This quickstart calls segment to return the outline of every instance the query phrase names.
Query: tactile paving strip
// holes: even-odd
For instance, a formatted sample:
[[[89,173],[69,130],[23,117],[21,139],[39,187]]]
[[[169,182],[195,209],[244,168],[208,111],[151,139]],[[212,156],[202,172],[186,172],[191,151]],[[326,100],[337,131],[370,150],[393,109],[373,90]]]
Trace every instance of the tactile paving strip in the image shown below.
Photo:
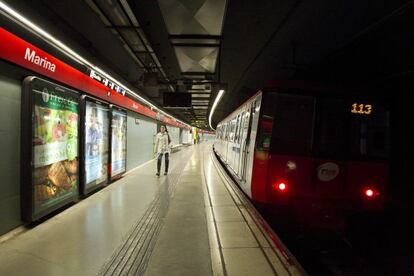
[[[144,214],[135,224],[130,232],[125,239],[114,253],[110,259],[103,267],[99,273],[98,276],[123,275],[143,275],[163,224],[163,220],[168,210],[170,199],[173,195],[175,187],[182,173],[183,165],[178,174],[170,174],[168,178],[162,183],[157,197],[153,200]]]

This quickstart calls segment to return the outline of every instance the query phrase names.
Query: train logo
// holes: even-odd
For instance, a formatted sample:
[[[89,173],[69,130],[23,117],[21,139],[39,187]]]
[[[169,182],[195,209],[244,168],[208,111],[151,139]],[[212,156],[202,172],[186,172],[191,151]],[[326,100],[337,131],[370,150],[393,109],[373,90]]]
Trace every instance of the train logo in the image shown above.
[[[331,181],[337,177],[339,173],[340,169],[338,165],[334,163],[330,162],[328,162],[321,165],[317,168],[317,175],[319,180],[322,181],[327,182]]]

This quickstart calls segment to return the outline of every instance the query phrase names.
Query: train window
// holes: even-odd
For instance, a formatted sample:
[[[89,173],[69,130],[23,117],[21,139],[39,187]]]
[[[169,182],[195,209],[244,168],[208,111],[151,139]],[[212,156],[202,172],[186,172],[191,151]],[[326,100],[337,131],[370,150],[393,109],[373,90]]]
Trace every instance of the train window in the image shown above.
[[[229,141],[230,141],[231,137],[231,121],[229,121],[227,122],[226,131],[226,140]]]
[[[294,154],[310,154],[312,143],[312,137],[314,106],[315,101],[313,97],[295,95],[275,94],[271,94],[269,100],[264,103],[263,116],[261,124],[261,131],[265,134],[263,138],[263,149],[270,146],[270,150],[274,152]],[[270,137],[265,137],[267,132]]]
[[[347,147],[348,117],[348,110],[345,101],[340,99],[328,98],[318,99],[317,104],[316,121],[314,137],[314,152],[317,156],[342,158],[345,156]]]
[[[228,121],[226,127],[226,141],[229,141],[230,135],[230,133],[231,121]]]
[[[234,142],[235,140],[236,123],[236,116],[231,122],[231,141]]]
[[[237,143],[238,141],[239,131],[239,127],[240,115],[238,115],[235,121],[236,122],[235,129],[234,142]]]
[[[244,113],[243,128],[246,129],[248,128],[249,121],[250,117],[250,113],[249,110],[251,109],[248,109],[248,111]]]
[[[229,120],[227,124],[227,140],[230,141],[231,139],[231,120]]]
[[[243,124],[245,120],[245,112],[243,111],[240,116],[239,127],[238,143],[240,144],[241,142],[243,131]]]
[[[388,157],[389,151],[389,130],[390,126],[389,111],[383,106],[379,104],[375,104],[375,111],[369,116],[360,116],[353,114],[350,121],[350,152],[353,157],[380,158]]]

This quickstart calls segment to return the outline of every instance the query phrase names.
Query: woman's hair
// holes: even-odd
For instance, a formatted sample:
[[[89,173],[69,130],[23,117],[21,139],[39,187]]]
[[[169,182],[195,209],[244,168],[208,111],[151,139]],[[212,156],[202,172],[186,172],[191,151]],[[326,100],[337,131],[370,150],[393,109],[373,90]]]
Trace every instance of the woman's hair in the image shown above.
[[[165,129],[166,134],[167,133],[168,141],[169,145],[171,143],[171,139],[169,135],[168,130],[166,126],[167,125],[160,125],[163,126]]]

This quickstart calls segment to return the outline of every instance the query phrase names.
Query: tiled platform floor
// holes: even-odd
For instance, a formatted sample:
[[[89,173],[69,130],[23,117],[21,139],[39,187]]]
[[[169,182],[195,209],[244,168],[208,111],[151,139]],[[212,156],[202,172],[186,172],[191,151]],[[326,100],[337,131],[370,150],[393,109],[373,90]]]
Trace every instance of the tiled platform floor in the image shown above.
[[[211,153],[211,144],[206,143],[195,146],[186,147],[171,156],[171,169],[168,176],[156,177],[154,160],[130,172],[120,180],[35,227],[6,240],[0,244],[0,275],[177,275],[300,275],[300,270],[285,253],[278,251],[255,215],[250,205],[246,204],[241,195],[230,186],[229,181],[219,168]]]

